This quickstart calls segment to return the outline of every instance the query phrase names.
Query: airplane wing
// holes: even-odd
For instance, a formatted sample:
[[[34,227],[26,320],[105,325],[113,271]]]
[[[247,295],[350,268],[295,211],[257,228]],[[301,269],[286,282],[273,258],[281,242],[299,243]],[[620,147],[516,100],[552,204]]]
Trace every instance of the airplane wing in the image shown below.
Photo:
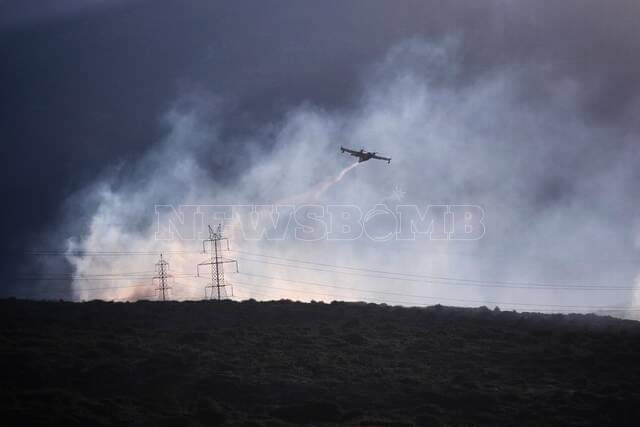
[[[389,164],[391,160],[391,158],[382,157],[382,156],[373,155],[372,158],[375,159],[384,160],[388,162]]]
[[[361,152],[353,150],[352,150],[345,148],[341,147],[341,151],[342,153],[347,152],[351,154],[358,154]]]

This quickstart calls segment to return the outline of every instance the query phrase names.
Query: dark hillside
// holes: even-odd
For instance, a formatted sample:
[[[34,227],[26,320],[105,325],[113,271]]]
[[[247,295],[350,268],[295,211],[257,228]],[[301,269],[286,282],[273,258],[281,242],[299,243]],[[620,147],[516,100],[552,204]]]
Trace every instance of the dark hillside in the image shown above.
[[[0,361],[2,374],[1,401],[4,425],[164,425],[189,426],[226,424],[263,425],[303,424],[408,425],[629,425],[640,420],[640,323],[596,316],[520,314],[479,309],[456,309],[437,306],[425,309],[347,303],[241,302],[197,302],[79,303],[0,300]]]

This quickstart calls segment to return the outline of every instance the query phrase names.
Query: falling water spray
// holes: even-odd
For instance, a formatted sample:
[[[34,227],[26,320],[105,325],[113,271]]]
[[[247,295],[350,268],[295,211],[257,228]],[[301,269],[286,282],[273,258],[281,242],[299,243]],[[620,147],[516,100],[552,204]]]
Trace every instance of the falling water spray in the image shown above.
[[[341,181],[348,173],[361,163],[355,163],[343,169],[343,170],[333,177],[321,183],[316,186],[315,191],[313,195],[313,200],[317,200],[330,188],[334,185]]]
[[[301,194],[277,202],[277,204],[292,204],[309,202],[313,201],[317,201],[333,186],[342,180],[349,172],[357,167],[361,163],[353,163],[345,168],[335,175],[319,183],[309,190]]]

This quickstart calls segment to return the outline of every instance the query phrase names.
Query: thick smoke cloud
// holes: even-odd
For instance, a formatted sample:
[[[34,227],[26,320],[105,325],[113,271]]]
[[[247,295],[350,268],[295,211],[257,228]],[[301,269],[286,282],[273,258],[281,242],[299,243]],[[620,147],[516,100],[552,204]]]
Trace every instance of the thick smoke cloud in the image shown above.
[[[65,1],[33,7],[31,2],[4,2],[0,9],[0,79],[0,125],[4,208],[0,220],[5,250],[15,254],[32,247],[61,250],[71,235],[79,242],[91,235],[89,226],[106,199],[153,193],[150,203],[179,201],[224,196],[233,204],[241,195],[253,201],[298,195],[338,173],[347,160],[335,153],[335,145],[352,143],[388,152],[395,158],[391,166],[366,164],[349,173],[342,184],[327,191],[326,198],[370,202],[384,198],[398,184],[411,200],[482,203],[487,212],[487,237],[476,244],[443,248],[429,243],[419,266],[395,261],[403,245],[374,246],[362,261],[424,271],[440,268],[445,257],[457,273],[477,276],[622,283],[633,281],[638,237],[636,151],[638,125],[640,73],[638,21],[640,5],[636,0],[495,1],[370,1],[228,2],[157,0],[87,2]],[[56,258],[17,258],[4,257],[0,270],[5,277],[67,271],[69,267]],[[174,173],[170,165],[183,157],[192,159],[188,170],[198,171],[206,191],[192,195],[184,180],[166,178],[165,186],[182,189],[180,196],[149,182]],[[52,285],[7,281],[0,289],[2,293],[37,297]],[[114,219],[125,234],[147,235],[146,222],[132,209],[128,217]],[[182,149],[178,130],[185,119],[205,142]],[[286,143],[309,131],[312,121],[324,146]],[[299,178],[301,171],[312,172],[291,186],[281,184],[278,167],[294,168],[286,176]],[[603,301],[631,300],[628,294],[608,292]],[[220,98],[210,102],[193,99],[193,93]],[[425,49],[424,41],[445,40],[435,49]],[[327,163],[305,160],[314,152]],[[535,299],[531,292],[513,298]],[[590,292],[583,301],[598,299]]]
[[[352,161],[339,153],[339,146],[364,147],[393,156],[392,164],[371,161],[358,167],[321,195],[320,202],[353,203],[366,210],[384,203],[393,208],[392,192],[397,186],[406,193],[401,203],[436,204],[476,204],[485,207],[486,234],[482,240],[437,242],[418,236],[416,241],[373,242],[365,238],[349,242],[248,242],[236,229],[228,230],[235,249],[284,257],[449,277],[541,283],[632,285],[639,271],[632,261],[636,249],[636,207],[633,198],[637,176],[638,149],[633,143],[634,135],[614,127],[592,126],[580,110],[575,81],[560,83],[543,105],[526,103],[517,95],[529,81],[528,71],[506,69],[461,88],[452,83],[460,66],[460,39],[450,38],[435,43],[416,38],[396,45],[364,75],[360,100],[350,109],[323,109],[306,102],[290,110],[282,119],[240,141],[222,139],[215,126],[225,101],[213,103],[192,97],[165,116],[172,132],[136,166],[133,179],[115,189],[108,178],[93,187],[99,200],[86,234],[72,238],[70,249],[88,251],[172,251],[197,250],[199,241],[156,242],[155,204],[270,204],[304,195],[346,167]],[[228,279],[252,283],[252,287],[237,286],[240,296],[333,299],[312,294],[323,291],[311,285],[293,284],[287,280],[341,284],[346,287],[428,296],[463,305],[479,305],[464,301],[490,301],[548,305],[631,305],[633,291],[552,290],[454,286],[400,282],[286,268],[240,260],[242,272],[283,279],[253,279],[229,274]],[[70,259],[79,273],[146,270],[156,259],[88,258]],[[197,158],[213,146],[220,150],[235,145],[243,147],[228,161],[241,166],[234,181],[222,182]],[[424,303],[432,300],[325,289],[324,292],[348,299],[368,299]],[[180,278],[174,286],[178,298],[201,297],[205,280]],[[175,272],[191,272],[204,255],[176,254],[169,259]],[[75,282],[75,296],[88,299],[95,295],[83,290],[84,282]],[[118,298],[132,298],[131,289],[120,289]]]

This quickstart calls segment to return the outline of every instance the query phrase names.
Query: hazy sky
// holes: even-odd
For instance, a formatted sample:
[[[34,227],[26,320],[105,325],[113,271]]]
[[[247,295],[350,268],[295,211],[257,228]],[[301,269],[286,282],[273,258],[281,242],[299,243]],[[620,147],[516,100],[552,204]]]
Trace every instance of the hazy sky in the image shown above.
[[[343,248],[335,254],[352,254],[350,264],[368,265],[408,249],[412,255],[389,260],[390,268],[498,279],[632,284],[640,271],[636,266],[640,239],[638,215],[638,123],[640,84],[640,4],[634,0],[496,1],[231,1],[70,1],[0,1],[0,134],[2,138],[3,248],[10,254],[39,248],[65,250],[71,240],[85,249],[100,247],[106,237],[94,224],[104,212],[128,223],[115,240],[134,247],[146,238],[149,205],[159,202],[215,203],[222,197],[252,202],[258,185],[284,176],[292,183],[313,185],[338,172],[347,161],[334,152],[341,145],[373,146],[394,156],[392,164],[358,168],[352,182],[331,197],[367,204],[381,199],[395,184],[404,187],[408,196],[422,203],[465,202],[485,205],[488,223],[486,242],[471,248],[447,247],[447,261],[427,263],[419,248]],[[43,269],[96,271],[98,266],[70,266],[62,258],[43,265],[32,258],[3,257],[2,271],[9,277]],[[633,294],[601,296],[516,295],[512,298],[582,304],[629,302]],[[28,284],[4,281],[4,293],[23,292]],[[260,192],[266,200],[276,201],[285,186]],[[301,155],[298,163],[282,160],[291,152]],[[117,200],[132,200],[125,216]],[[180,174],[180,165],[188,164],[189,174]],[[475,254],[456,258],[455,251]]]

